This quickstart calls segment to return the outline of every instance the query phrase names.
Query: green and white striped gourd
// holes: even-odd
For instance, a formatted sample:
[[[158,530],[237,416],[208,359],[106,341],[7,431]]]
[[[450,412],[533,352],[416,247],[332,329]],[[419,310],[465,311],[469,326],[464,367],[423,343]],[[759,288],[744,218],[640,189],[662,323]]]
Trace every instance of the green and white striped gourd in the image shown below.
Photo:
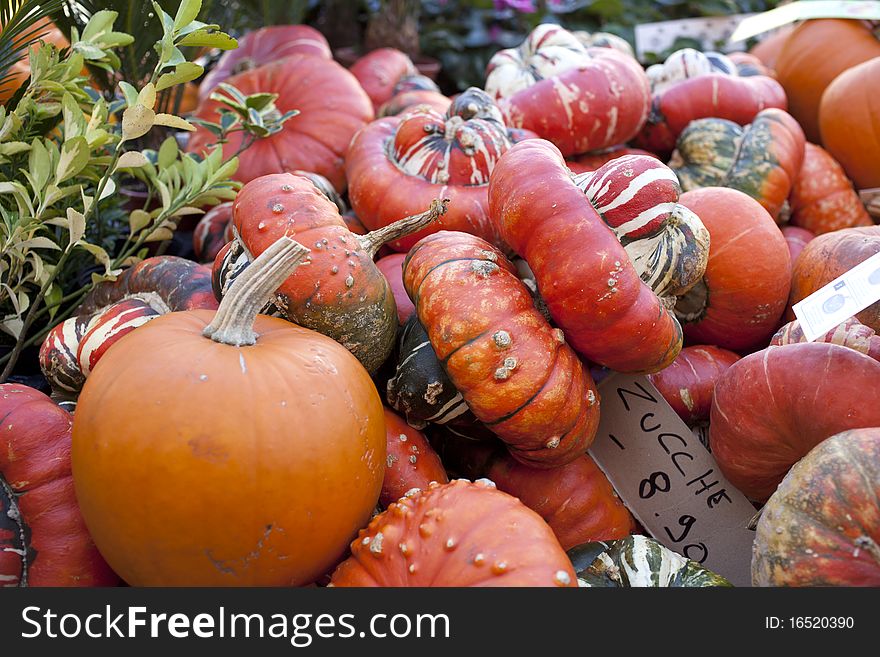
[[[577,574],[579,587],[728,587],[733,585],[723,577],[665,547],[655,540],[641,535],[633,535],[614,541],[586,543],[572,548],[567,552]]]

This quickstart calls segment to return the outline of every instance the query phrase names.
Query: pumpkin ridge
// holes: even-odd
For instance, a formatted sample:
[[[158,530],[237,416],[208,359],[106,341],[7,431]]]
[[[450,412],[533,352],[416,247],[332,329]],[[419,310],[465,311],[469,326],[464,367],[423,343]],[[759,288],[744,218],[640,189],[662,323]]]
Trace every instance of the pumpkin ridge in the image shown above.
[[[544,389],[549,381],[556,366],[559,355],[559,349],[555,349],[553,361],[550,367],[546,368],[546,376],[535,393],[526,401],[517,408],[506,415],[489,422],[483,422],[488,426],[494,426],[502,423],[510,419],[523,410],[536,399]],[[560,443],[564,436],[568,434],[577,423],[578,415],[573,423],[560,438]],[[540,450],[546,447],[541,447]]]
[[[871,478],[868,473],[864,470],[862,463],[857,459],[852,457],[851,450],[841,450],[845,459],[854,466],[854,469],[858,471],[860,478],[865,482],[865,488],[871,492],[876,507],[880,509],[880,499],[874,486]],[[835,493],[843,504],[847,504],[847,500],[840,498],[838,485],[834,485]],[[865,529],[861,522],[859,524]],[[867,531],[863,534],[868,535]],[[880,563],[880,557],[877,562]]]
[[[447,364],[451,357],[457,353],[461,349],[474,343],[478,340],[484,337],[491,332],[491,328],[486,330],[471,338],[463,342],[452,350],[446,357],[439,361],[445,370]]]

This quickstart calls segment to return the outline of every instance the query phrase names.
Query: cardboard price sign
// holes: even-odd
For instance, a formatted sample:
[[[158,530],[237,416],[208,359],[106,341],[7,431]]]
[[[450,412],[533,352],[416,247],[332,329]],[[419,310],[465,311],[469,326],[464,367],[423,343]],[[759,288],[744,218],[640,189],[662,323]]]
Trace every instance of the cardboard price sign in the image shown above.
[[[746,527],[756,511],[750,502],[724,478],[711,454],[677,415],[645,376],[614,374],[598,385],[601,395],[601,418],[597,435],[589,453],[608,477],[622,500],[647,531],[662,544],[720,574],[737,586],[750,586],[751,550],[755,532]]]

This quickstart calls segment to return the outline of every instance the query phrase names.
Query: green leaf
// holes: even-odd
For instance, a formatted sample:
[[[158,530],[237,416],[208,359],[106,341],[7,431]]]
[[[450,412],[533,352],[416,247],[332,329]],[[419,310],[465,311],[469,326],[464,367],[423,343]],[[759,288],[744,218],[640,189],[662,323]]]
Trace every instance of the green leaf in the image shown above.
[[[139,93],[137,100],[138,104],[142,105],[150,109],[154,109],[156,98],[156,94],[157,90],[155,85],[151,82],[143,87]]]
[[[60,250],[60,247],[52,240],[46,237],[38,236],[21,242],[16,246],[22,250],[27,249],[41,249]]]
[[[86,60],[91,61],[104,59],[106,52],[99,47],[81,41],[73,45],[72,47],[74,51],[82,55]]]
[[[62,99],[62,111],[64,131],[64,139],[68,140],[86,133],[87,128],[87,124],[82,110],[77,102],[70,93],[64,92]]]
[[[145,242],[164,241],[172,239],[174,234],[172,230],[166,227],[159,226],[155,229],[145,238]]]
[[[137,168],[146,166],[149,162],[145,155],[138,151],[127,151],[121,155],[117,162],[114,172],[119,169],[126,168]]]
[[[156,85],[156,90],[160,91],[169,87],[196,79],[202,74],[204,70],[202,66],[191,62],[184,62],[176,66],[174,72],[165,74],[160,77]]]
[[[68,207],[66,213],[69,224],[69,249],[78,243],[85,233],[85,219],[84,215],[73,208]]]
[[[45,305],[48,310],[50,320],[53,319],[59,309],[63,296],[63,292],[61,287],[53,283],[47,291],[44,298],[45,300]]]
[[[249,95],[246,99],[245,104],[247,108],[253,109],[259,112],[272,103],[278,98],[278,94],[264,92]]]
[[[196,19],[201,9],[202,0],[182,0],[175,16],[173,26],[175,30],[179,30],[189,24]]]
[[[230,178],[237,170],[239,163],[239,159],[235,157],[226,162],[216,171],[212,177],[212,181],[222,181]]]
[[[112,178],[108,178],[106,183],[99,197],[99,201],[110,196],[114,194],[116,190],[116,184]]]
[[[144,135],[151,129],[155,122],[156,114],[152,109],[140,104],[135,104],[130,106],[123,112],[122,131],[123,141],[135,139]]]
[[[105,270],[109,270],[110,260],[109,256],[103,248],[97,245],[86,242],[79,242],[77,246],[82,248],[89,253],[92,254],[99,263],[105,266]]]
[[[176,43],[181,46],[186,46],[216,48],[222,50],[230,50],[238,47],[238,43],[236,39],[221,31],[215,31],[211,32],[206,29],[201,29],[186,35]]]
[[[158,152],[157,162],[160,169],[164,169],[170,166],[177,160],[179,149],[176,138],[171,136],[164,140]]]
[[[132,85],[125,81],[120,81],[119,86],[123,93],[128,107],[131,107],[137,104],[138,100],[138,91]]]
[[[196,130],[195,126],[184,119],[170,114],[160,113],[155,115],[153,122],[154,125],[159,125],[174,128],[181,130],[192,131]]]
[[[56,183],[60,183],[78,174],[88,165],[90,157],[90,149],[87,141],[84,136],[78,136],[66,141],[62,145],[60,156],[55,171],[55,179]]]
[[[84,41],[95,41],[95,38],[100,36],[111,29],[115,20],[118,16],[118,12],[107,10],[100,10],[93,14],[82,33],[81,39]]]
[[[23,142],[12,141],[0,144],[0,155],[9,156],[27,151],[31,148],[30,144]]]
[[[129,214],[129,224],[131,235],[135,234],[148,225],[149,225],[152,219],[149,213],[141,209],[136,209]]]
[[[33,184],[33,192],[40,197],[51,174],[51,163],[49,153],[42,141],[38,138],[35,138],[32,143],[29,158],[28,166]]]

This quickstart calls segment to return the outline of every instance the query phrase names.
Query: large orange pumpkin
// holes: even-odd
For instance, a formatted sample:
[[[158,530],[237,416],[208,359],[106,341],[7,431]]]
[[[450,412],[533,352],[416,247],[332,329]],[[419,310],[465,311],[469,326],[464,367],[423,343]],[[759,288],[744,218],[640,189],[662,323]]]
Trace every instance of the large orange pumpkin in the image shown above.
[[[766,210],[756,201],[738,190],[719,187],[708,187],[685,192],[679,201],[699,216],[709,231],[711,238],[709,256],[704,278],[690,292],[679,298],[674,312],[683,323],[685,337],[694,343],[709,344],[737,351],[759,348],[765,345],[778,326],[785,307],[791,283],[790,255],[784,237]]]
[[[829,85],[822,97],[819,113],[819,121],[822,141],[828,150],[840,163],[859,189],[880,187],[880,102],[876,89],[880,88],[880,45],[877,56],[870,60],[844,71]]]
[[[312,583],[338,561],[355,532],[367,523],[378,499],[384,471],[386,438],[381,400],[365,369],[345,348],[321,334],[257,313],[307,250],[288,238],[282,238],[239,277],[217,312],[199,310],[167,314],[114,344],[84,387],[74,421],[72,459],[76,492],[86,524],[106,561],[131,585],[296,585]]]
[[[880,42],[873,34],[869,24],[861,21],[838,19],[809,20],[795,28],[785,41],[776,61],[777,78],[785,90],[788,100],[788,111],[799,121],[809,141],[816,143],[820,141],[819,116],[820,101],[826,88],[839,74],[856,65],[880,55]]]
[[[298,109],[300,114],[288,120],[280,132],[251,144],[239,157],[240,163],[234,178],[245,183],[262,175],[289,172],[300,169],[325,176],[339,193],[345,189],[343,157],[354,134],[373,119],[374,113],[369,99],[354,76],[334,61],[311,55],[298,54],[232,76],[225,80],[246,95],[263,92],[279,94],[275,104],[280,113]],[[203,153],[217,141],[215,135],[205,128],[199,128],[192,135],[187,147],[190,152]],[[195,112],[194,117],[211,121],[219,120],[218,111],[223,105],[206,97]],[[233,132],[223,147],[225,157],[229,157],[239,149],[244,138],[242,132]]]
[[[473,483],[460,479],[444,485],[433,484],[426,490],[392,504],[385,512],[375,517],[351,545],[352,556],[338,567],[331,579],[332,586],[359,587],[391,586],[396,587],[462,587],[467,586],[512,587],[577,587],[576,577],[569,561],[550,528],[538,515],[512,496],[497,490],[492,483],[484,480]]]

